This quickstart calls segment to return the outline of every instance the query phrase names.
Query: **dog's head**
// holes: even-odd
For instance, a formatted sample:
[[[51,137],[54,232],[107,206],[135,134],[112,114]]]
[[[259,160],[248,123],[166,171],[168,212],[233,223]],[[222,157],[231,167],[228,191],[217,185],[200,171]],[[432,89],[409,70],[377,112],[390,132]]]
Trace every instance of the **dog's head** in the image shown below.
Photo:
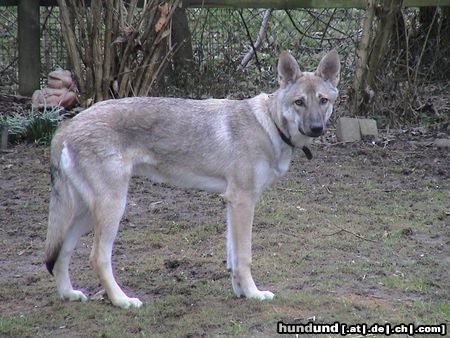
[[[311,137],[317,137],[322,135],[328,120],[332,114],[333,104],[338,95],[337,85],[339,80],[340,62],[337,52],[333,50],[324,56],[320,62],[315,72],[302,72],[297,62],[289,52],[281,52],[278,63],[278,75],[280,88],[277,97],[277,109],[282,129],[287,132],[288,136],[297,145],[304,136]]]

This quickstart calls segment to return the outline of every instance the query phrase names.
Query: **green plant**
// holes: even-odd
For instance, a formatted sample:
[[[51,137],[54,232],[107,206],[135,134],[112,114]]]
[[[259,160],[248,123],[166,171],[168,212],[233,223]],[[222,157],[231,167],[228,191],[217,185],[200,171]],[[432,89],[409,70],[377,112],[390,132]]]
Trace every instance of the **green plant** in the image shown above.
[[[49,110],[46,109],[40,114],[32,117],[30,122],[27,127],[26,139],[30,142],[35,142],[47,144],[50,143],[52,137],[59,123],[62,119],[62,116],[60,114],[60,107],[56,108],[53,108]]]
[[[28,142],[35,142],[45,144],[49,143],[59,123],[63,118],[60,114],[61,108],[57,107],[46,109],[41,112],[36,113],[31,111],[26,113],[14,113],[8,116],[0,117],[0,124],[6,124],[8,127],[8,132],[10,136],[10,141],[14,143],[24,140]]]
[[[8,133],[10,136],[10,141],[15,142],[19,141],[26,132],[27,126],[30,121],[30,117],[16,112],[12,114],[7,116],[0,116],[0,124],[6,124],[8,128]]]

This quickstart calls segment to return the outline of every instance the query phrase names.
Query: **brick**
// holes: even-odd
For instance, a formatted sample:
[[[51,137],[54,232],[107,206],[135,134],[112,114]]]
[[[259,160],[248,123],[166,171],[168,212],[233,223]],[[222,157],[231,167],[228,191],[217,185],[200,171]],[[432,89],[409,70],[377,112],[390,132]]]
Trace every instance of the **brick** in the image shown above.
[[[337,127],[336,132],[339,142],[351,142],[360,141],[361,139],[360,127],[358,119],[354,118],[340,117],[337,123]]]

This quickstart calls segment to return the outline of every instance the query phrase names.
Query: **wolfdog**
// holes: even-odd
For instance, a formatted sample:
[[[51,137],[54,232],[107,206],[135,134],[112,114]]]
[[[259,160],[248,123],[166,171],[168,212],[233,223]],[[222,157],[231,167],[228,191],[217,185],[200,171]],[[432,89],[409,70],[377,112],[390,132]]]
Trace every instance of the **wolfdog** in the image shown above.
[[[273,292],[258,290],[251,273],[251,235],[255,204],[265,188],[287,172],[294,148],[301,148],[311,158],[308,147],[314,137],[322,135],[338,94],[337,85],[339,80],[340,64],[338,53],[331,51],[323,57],[314,72],[302,72],[296,60],[287,51],[280,54],[277,67],[279,88],[272,94],[262,94],[246,100],[213,99],[197,100],[171,98],[139,97],[110,100],[95,104],[58,128],[51,145],[51,167],[52,189],[50,199],[48,232],[46,242],[46,265],[49,272],[55,276],[58,292],[62,299],[86,301],[87,297],[81,291],[73,289],[69,275],[69,262],[73,251],[81,235],[93,230],[94,238],[90,260],[112,304],[121,308],[140,307],[143,303],[137,298],[129,298],[115,281],[111,260],[113,245],[125,207],[130,178],[134,175],[145,175],[155,182],[163,182],[180,187],[200,189],[222,194],[227,203],[227,267],[230,271],[233,290],[237,296],[270,301],[274,296]]]

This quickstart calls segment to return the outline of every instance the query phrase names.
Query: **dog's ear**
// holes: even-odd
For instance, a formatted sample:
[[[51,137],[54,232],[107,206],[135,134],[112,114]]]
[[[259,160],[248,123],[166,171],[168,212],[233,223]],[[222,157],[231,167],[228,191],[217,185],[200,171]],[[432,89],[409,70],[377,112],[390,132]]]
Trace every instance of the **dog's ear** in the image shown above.
[[[338,84],[340,75],[340,61],[338,53],[334,50],[332,50],[323,57],[319,64],[317,69],[315,73],[316,75],[321,77],[325,80],[331,82],[335,87]]]
[[[293,83],[300,77],[301,73],[298,63],[290,53],[285,51],[280,54],[277,68],[278,72],[278,80],[280,87],[285,88],[289,83]]]

